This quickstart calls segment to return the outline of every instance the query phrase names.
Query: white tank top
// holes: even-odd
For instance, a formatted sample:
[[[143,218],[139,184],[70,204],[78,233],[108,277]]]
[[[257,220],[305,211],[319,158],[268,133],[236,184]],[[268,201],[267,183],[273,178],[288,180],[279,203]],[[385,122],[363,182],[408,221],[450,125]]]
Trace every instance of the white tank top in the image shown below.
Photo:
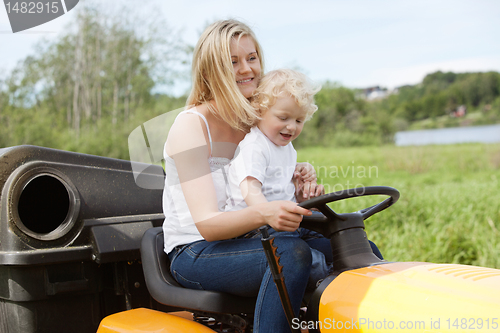
[[[196,227],[183,194],[174,160],[166,154],[164,148],[165,170],[166,175],[163,196],[163,209],[165,216],[165,220],[163,224],[165,251],[168,254],[175,246],[191,243],[195,241],[202,240],[203,238]],[[224,207],[226,203],[226,179],[227,169],[230,159],[222,157],[213,157],[210,155],[208,161],[211,171],[218,203],[218,207],[219,211],[224,211]],[[196,114],[202,118],[206,125],[210,144],[211,151],[212,153],[212,141],[209,126],[205,117],[200,113],[193,110],[187,110],[180,113],[177,117],[185,113],[189,113]],[[204,193],[199,193],[199,200],[203,200]]]

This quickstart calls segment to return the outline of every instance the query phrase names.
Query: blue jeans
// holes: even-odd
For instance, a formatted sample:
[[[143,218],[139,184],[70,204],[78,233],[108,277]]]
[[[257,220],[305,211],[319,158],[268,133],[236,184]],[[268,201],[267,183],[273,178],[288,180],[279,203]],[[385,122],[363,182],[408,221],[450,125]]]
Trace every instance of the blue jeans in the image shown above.
[[[182,286],[193,289],[209,290],[230,293],[235,295],[251,297],[258,296],[254,316],[253,333],[266,332],[289,332],[289,326],[274,282],[269,269],[260,238],[260,232],[249,238],[239,238],[227,240],[210,242],[203,240],[175,248],[168,256],[171,262],[171,272],[174,277]],[[269,229],[269,233],[275,235],[274,243],[278,249],[286,285],[295,314],[297,315],[307,286],[312,286],[318,280],[326,277],[331,266],[332,258],[330,241],[319,234],[300,227],[296,232],[279,232]]]

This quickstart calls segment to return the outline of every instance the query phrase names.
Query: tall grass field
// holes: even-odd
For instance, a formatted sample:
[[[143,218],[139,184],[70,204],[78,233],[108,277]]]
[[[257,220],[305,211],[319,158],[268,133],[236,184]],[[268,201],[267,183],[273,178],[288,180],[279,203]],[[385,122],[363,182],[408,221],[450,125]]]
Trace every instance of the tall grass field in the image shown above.
[[[365,220],[368,237],[378,245],[387,261],[423,261],[439,263],[455,263],[500,268],[500,144],[465,144],[457,145],[403,147],[390,146],[350,148],[306,148],[298,151],[298,161],[307,161],[315,167],[319,180],[325,187],[326,193],[362,186],[390,186],[399,190],[402,196],[395,205]],[[338,214],[361,210],[383,200],[384,196],[375,196],[350,199],[329,204]]]

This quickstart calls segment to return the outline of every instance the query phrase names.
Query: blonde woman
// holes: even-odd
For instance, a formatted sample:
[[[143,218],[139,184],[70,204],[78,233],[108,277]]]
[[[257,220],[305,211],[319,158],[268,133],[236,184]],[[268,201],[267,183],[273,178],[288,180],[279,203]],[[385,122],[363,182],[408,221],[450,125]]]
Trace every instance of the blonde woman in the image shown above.
[[[314,95],[320,90],[320,86],[313,83],[302,73],[289,69],[279,69],[267,73],[262,79],[252,98],[251,104],[258,110],[260,120],[238,145],[237,154],[229,164],[227,181],[228,194],[225,211],[234,211],[258,204],[279,200],[287,200],[295,202],[305,201],[303,197],[297,197],[293,179],[297,158],[297,153],[292,143],[301,133],[306,121],[310,119],[318,108],[314,103]],[[309,278],[308,287],[314,288],[319,280],[324,279],[329,273],[333,259],[330,241],[318,233],[301,228],[294,232],[278,233],[271,228],[268,232],[276,237],[298,237],[307,242],[311,249],[312,261],[311,272]],[[311,188],[312,192],[311,198],[324,194],[324,187],[320,184],[313,183]]]
[[[274,230],[293,232],[299,227],[303,215],[312,215],[310,211],[290,201],[276,201],[259,204],[237,211],[223,212],[226,199],[224,174],[222,169],[233,157],[238,144],[258,119],[257,113],[248,101],[258,85],[263,67],[262,51],[253,32],[243,23],[233,20],[214,22],[204,31],[194,51],[192,70],[193,88],[187,102],[190,107],[178,116],[170,131],[165,145],[166,179],[163,201],[166,218],[164,224],[165,250],[171,261],[171,271],[175,279],[184,287],[225,292],[245,296],[258,296],[254,319],[254,332],[288,332],[289,328],[282,308],[277,290],[271,277],[259,238],[244,238],[240,236],[265,225],[270,225]],[[305,241],[296,237],[276,237],[275,243],[280,250],[286,283],[294,310],[298,312],[310,273],[311,261],[311,249]],[[315,184],[315,175],[311,166],[306,164],[297,164],[297,171],[307,184]]]

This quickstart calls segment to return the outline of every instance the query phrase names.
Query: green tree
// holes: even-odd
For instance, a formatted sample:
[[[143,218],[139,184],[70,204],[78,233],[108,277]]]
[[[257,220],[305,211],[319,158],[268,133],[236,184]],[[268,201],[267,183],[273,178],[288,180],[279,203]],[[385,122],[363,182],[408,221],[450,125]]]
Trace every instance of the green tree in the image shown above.
[[[167,87],[187,73],[188,56],[191,48],[184,44],[176,32],[170,29],[163,19],[157,17],[153,19],[154,13],[137,13],[127,6],[113,9],[97,2],[79,5],[76,20],[56,42],[42,42],[37,47],[36,55],[29,56],[14,69],[4,84],[3,94],[7,94],[8,98],[0,96],[0,103],[7,98],[10,112],[0,111],[0,117],[8,118],[10,135],[5,144],[12,145],[28,143],[126,158],[126,138],[132,129],[154,116],[151,112],[156,102],[152,92],[155,87]],[[152,22],[149,26],[143,22]]]

